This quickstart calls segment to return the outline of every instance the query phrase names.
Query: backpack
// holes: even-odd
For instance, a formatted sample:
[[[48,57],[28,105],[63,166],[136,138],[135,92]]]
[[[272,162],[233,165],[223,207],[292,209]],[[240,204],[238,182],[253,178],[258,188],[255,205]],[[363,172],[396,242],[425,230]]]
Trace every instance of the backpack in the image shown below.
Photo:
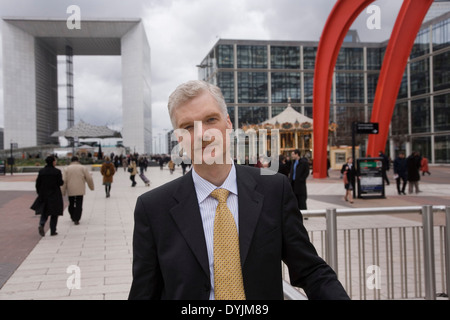
[[[105,173],[105,176],[109,177],[111,174],[111,173],[109,168],[108,167]]]

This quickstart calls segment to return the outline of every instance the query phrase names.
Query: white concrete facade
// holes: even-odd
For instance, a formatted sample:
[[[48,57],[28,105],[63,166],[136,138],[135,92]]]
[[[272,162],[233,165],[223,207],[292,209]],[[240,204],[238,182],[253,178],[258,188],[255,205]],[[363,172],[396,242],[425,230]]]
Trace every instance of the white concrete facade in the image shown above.
[[[57,82],[53,79],[57,72],[52,62],[54,57],[65,54],[65,45],[71,45],[74,55],[122,55],[122,96],[123,128],[122,133],[124,146],[130,147],[131,152],[152,153],[151,95],[150,84],[150,48],[141,19],[105,20],[82,20],[81,29],[69,29],[65,20],[10,18],[3,18],[2,29],[4,123],[4,145],[14,142],[20,147],[29,147],[51,143],[50,135],[58,129],[58,115]]]
[[[9,146],[10,142],[18,143],[19,147],[32,146],[37,146],[36,117],[35,67],[34,50],[34,37],[18,28],[7,23],[3,22],[2,26],[3,42],[3,77],[4,121],[4,145]]]

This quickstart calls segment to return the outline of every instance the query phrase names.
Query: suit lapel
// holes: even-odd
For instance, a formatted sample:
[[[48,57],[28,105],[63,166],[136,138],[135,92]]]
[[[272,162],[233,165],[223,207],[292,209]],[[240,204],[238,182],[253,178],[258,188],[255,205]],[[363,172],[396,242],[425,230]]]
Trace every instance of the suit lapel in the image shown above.
[[[256,190],[257,185],[254,179],[243,166],[236,165],[236,170],[238,190],[239,221],[240,252],[242,265],[244,264],[246,259],[253,236],[262,208],[264,196]]]
[[[179,229],[205,273],[209,276],[209,267],[206,243],[197,197],[192,178],[192,173],[190,170],[182,179],[177,190],[174,194],[174,198],[178,203],[170,211],[173,218]]]

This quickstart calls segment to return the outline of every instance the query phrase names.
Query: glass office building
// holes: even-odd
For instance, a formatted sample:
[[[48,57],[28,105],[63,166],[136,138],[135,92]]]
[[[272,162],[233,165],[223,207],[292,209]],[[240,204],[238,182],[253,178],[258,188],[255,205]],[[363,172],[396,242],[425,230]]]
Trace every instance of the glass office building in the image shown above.
[[[314,66],[318,42],[286,41],[230,40],[220,39],[199,66],[199,78],[218,85],[222,89],[234,128],[239,128],[247,124],[257,124],[277,115],[285,109],[289,100],[292,107],[312,119]],[[392,120],[386,151],[393,159],[399,150],[405,150],[408,154],[414,150],[419,152],[433,163],[450,163],[450,11],[423,24],[416,38],[401,84]],[[330,101],[330,123],[336,123],[339,128],[329,136],[329,146],[351,145],[351,125],[352,121],[369,122],[378,78],[388,41],[377,43],[360,42],[356,31],[350,31],[345,39],[336,62]],[[368,136],[357,135],[357,143],[364,153]]]

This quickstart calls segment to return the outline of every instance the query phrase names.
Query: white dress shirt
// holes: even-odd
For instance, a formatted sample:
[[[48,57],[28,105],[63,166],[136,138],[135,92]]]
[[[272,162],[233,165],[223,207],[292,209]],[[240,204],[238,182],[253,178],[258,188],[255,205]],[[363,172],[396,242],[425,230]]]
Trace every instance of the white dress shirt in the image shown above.
[[[227,201],[227,205],[231,212],[234,218],[238,232],[239,232],[238,205],[236,171],[234,164],[232,164],[232,167],[226,179],[222,185],[218,187],[199,176],[193,167],[192,171],[192,175],[200,210],[206,243],[208,254],[211,284],[210,300],[214,300],[214,255],[213,244],[214,222],[216,210],[219,202],[209,194],[216,189],[221,188],[227,189],[230,192]]]

